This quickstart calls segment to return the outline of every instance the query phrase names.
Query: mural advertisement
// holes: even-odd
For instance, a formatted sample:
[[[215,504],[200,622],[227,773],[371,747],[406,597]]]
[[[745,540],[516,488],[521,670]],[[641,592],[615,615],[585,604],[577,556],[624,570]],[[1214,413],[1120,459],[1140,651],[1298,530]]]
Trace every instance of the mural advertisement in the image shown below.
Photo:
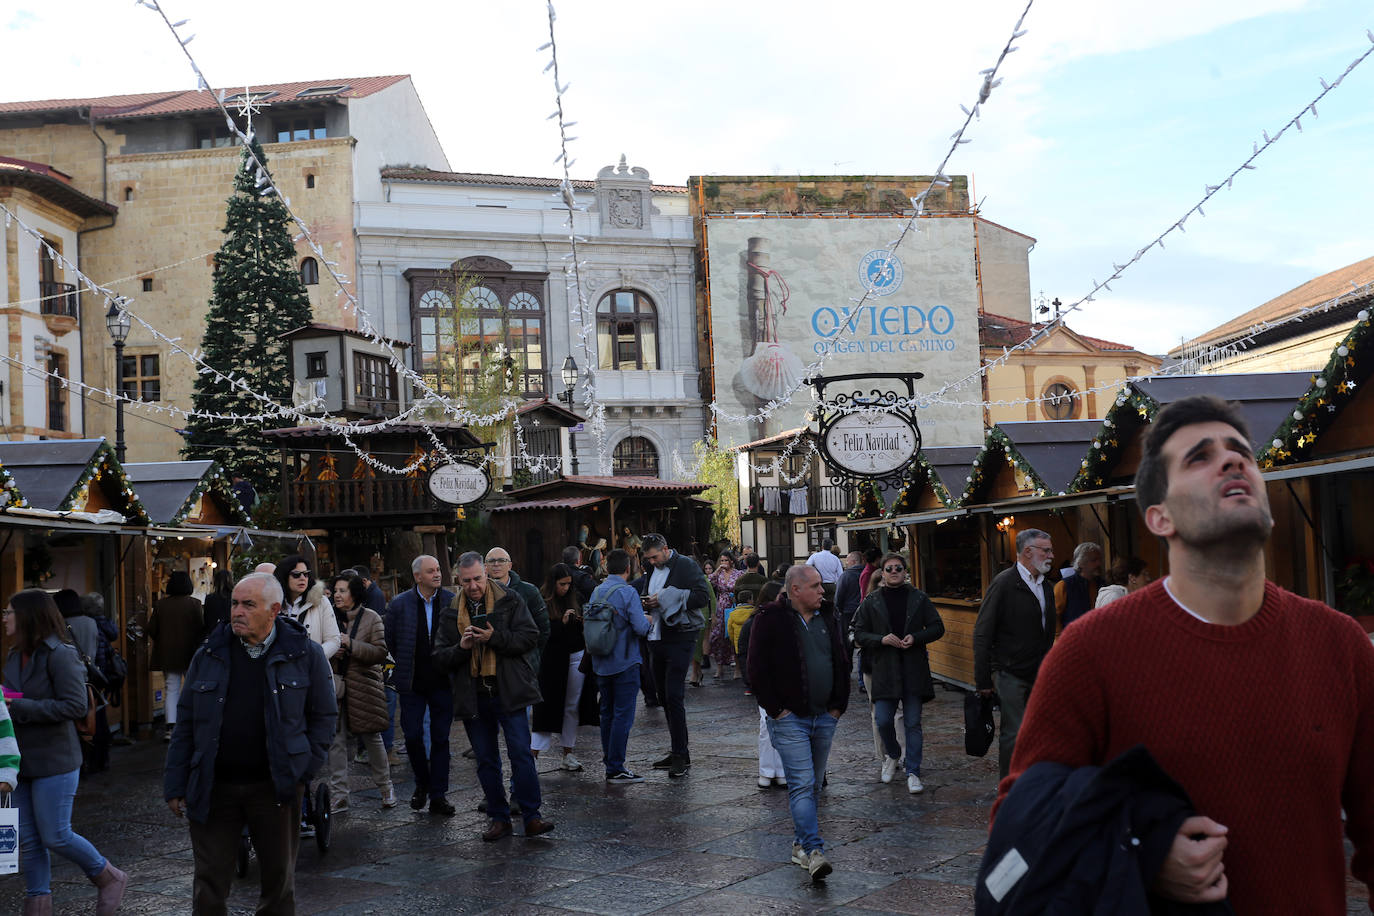
[[[726,415],[751,415],[785,394],[823,353],[832,352],[822,372],[828,376],[861,373],[923,372],[916,395],[968,376],[979,366],[978,292],[974,266],[974,232],[972,219],[924,219],[891,257],[885,250],[901,230],[901,222],[894,219],[706,219],[710,277],[710,301],[716,401]],[[983,435],[979,387],[976,383],[950,397],[975,402],[972,406],[931,405],[917,410],[923,444],[928,447],[980,444]],[[721,445],[739,445],[808,424],[805,415],[812,404],[811,388],[803,387],[766,419],[744,423],[719,420]],[[861,307],[858,303],[870,284],[874,290]],[[888,389],[897,385],[877,379],[874,384]],[[845,388],[827,389],[827,398]]]

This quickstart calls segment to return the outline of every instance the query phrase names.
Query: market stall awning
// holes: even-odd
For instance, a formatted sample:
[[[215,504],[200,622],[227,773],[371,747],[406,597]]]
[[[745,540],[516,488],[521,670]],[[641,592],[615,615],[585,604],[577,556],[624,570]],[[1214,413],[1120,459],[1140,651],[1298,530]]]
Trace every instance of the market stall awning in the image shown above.
[[[882,519],[872,519],[849,522],[840,522],[837,528],[848,531],[873,530],[895,525],[899,526],[931,522],[966,515],[970,511],[964,508],[949,508],[902,514]]]
[[[1049,493],[1067,490],[1080,471],[1086,453],[1102,427],[1101,420],[1089,419],[1085,420],[1054,420],[1003,422],[996,424],[1006,435],[1014,448],[1025,460]]]
[[[515,502],[493,507],[490,511],[494,514],[534,509],[575,509],[601,502],[612,497],[605,495],[543,500],[538,500]]]
[[[1251,444],[1257,453],[1272,441],[1274,434],[1291,414],[1297,402],[1311,387],[1313,372],[1288,372],[1188,375],[1164,375],[1141,379],[1131,384],[1162,407],[1181,398],[1201,394],[1210,394],[1239,404],[1240,410],[1250,429]]]
[[[568,497],[596,492],[614,496],[629,495],[661,495],[684,496],[696,495],[708,489],[709,485],[696,482],[669,481],[650,477],[626,476],[566,476],[516,490],[511,495],[526,500],[538,494],[556,494]]]
[[[60,512],[72,510],[94,512],[104,509],[113,510],[135,524],[149,524],[151,520],[113,450],[103,438],[85,439],[0,442],[0,463],[12,477],[14,485],[28,506]]]

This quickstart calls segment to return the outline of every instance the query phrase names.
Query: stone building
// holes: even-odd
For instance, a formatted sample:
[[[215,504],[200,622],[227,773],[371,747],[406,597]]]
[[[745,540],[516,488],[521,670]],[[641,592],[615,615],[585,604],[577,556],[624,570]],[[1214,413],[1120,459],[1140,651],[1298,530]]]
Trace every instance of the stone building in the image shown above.
[[[241,153],[210,91],[169,91],[120,96],[0,103],[0,155],[38,161],[70,176],[69,186],[97,203],[119,207],[112,227],[83,236],[80,267],[86,274],[132,300],[131,310],[189,350],[200,341],[210,297],[214,256],[221,243],[226,203]],[[232,112],[252,102],[253,124],[278,187],[348,283],[358,274],[353,223],[355,202],[380,200],[383,192],[380,170],[383,165],[421,165],[445,169],[448,163],[409,76],[384,76],[271,84],[228,90],[223,101]],[[134,322],[125,351],[123,382],[145,400],[189,408],[195,375],[193,364]],[[113,388],[119,375],[103,319],[106,304],[83,294],[80,307],[80,357],[87,382]],[[126,411],[129,461],[175,460],[182,444],[175,420],[133,408]],[[299,242],[298,262],[317,321],[347,327],[357,326],[329,272],[304,242]],[[113,436],[113,410],[88,408],[85,436]]]
[[[606,407],[605,456],[587,424],[560,435],[575,437],[571,448],[547,449],[564,455],[564,473],[649,476],[673,480],[685,476],[674,455],[691,464],[693,443],[701,440],[706,426],[695,358],[702,333],[693,308],[693,244],[685,187],[653,184],[646,169],[627,166],[623,157],[619,165],[602,168],[594,181],[574,181],[579,208],[574,215],[586,316],[564,267],[569,263],[568,211],[556,179],[399,168],[382,169],[384,199],[359,203],[358,230],[362,301],[384,334],[411,342],[412,363],[439,391],[452,384],[439,369],[455,353],[454,315],[459,308],[457,350],[504,348],[521,374],[520,394],[533,401],[566,395],[561,372],[570,356],[581,374],[573,410],[586,415],[586,369],[592,360],[596,399]],[[574,451],[580,465],[575,473],[570,465]]]
[[[69,175],[47,164],[0,156],[0,202],[20,221],[42,237],[42,243],[10,218],[0,219],[0,307],[4,309],[5,354],[25,365],[8,362],[0,372],[0,432],[6,440],[87,438],[87,404],[79,387],[65,385],[62,380],[83,381],[83,343],[79,328],[80,310],[74,275],[63,264],[80,262],[82,234],[105,228],[113,222],[117,208],[78,190]],[[96,317],[95,322],[104,334],[103,319]],[[100,406],[89,411],[99,420]]]

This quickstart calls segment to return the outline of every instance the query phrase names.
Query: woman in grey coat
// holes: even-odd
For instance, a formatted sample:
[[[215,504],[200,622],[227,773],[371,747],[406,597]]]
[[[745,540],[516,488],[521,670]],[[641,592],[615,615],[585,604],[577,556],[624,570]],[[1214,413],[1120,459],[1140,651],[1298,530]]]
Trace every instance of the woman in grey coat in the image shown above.
[[[45,916],[52,913],[50,852],[56,852],[75,863],[98,889],[96,916],[110,916],[117,911],[129,879],[70,827],[72,805],[79,782],[82,753],[74,722],[87,714],[88,700],[84,666],[75,648],[68,641],[68,630],[53,599],[42,589],[27,589],[12,596],[4,612],[5,633],[12,647],[3,666],[3,684],[10,696],[9,709],[22,756],[16,802],[20,811],[20,858],[26,886],[24,916]]]

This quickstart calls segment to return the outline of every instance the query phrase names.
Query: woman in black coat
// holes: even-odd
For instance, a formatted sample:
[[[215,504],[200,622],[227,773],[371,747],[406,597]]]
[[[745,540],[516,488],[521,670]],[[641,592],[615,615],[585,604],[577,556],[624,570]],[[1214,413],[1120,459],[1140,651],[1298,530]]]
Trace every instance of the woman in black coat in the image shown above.
[[[573,583],[573,570],[560,562],[551,568],[541,593],[545,600],[550,626],[550,637],[541,657],[538,679],[542,701],[533,707],[531,747],[535,757],[561,739],[562,758],[560,768],[570,771],[582,770],[582,766],[573,753],[579,725],[599,725],[594,679],[586,677],[580,669],[585,647],[582,629],[581,602]]]
[[[895,731],[894,720],[898,702],[902,705],[906,747],[907,787],[913,795],[925,790],[920,778],[923,739],[921,723],[921,704],[935,697],[926,646],[944,636],[944,625],[928,595],[908,584],[906,562],[900,554],[890,553],[881,561],[879,587],[871,589],[856,611],[852,625],[855,641],[864,651],[871,668],[869,689],[875,720],[884,750],[880,781],[890,783],[903,756]]]

